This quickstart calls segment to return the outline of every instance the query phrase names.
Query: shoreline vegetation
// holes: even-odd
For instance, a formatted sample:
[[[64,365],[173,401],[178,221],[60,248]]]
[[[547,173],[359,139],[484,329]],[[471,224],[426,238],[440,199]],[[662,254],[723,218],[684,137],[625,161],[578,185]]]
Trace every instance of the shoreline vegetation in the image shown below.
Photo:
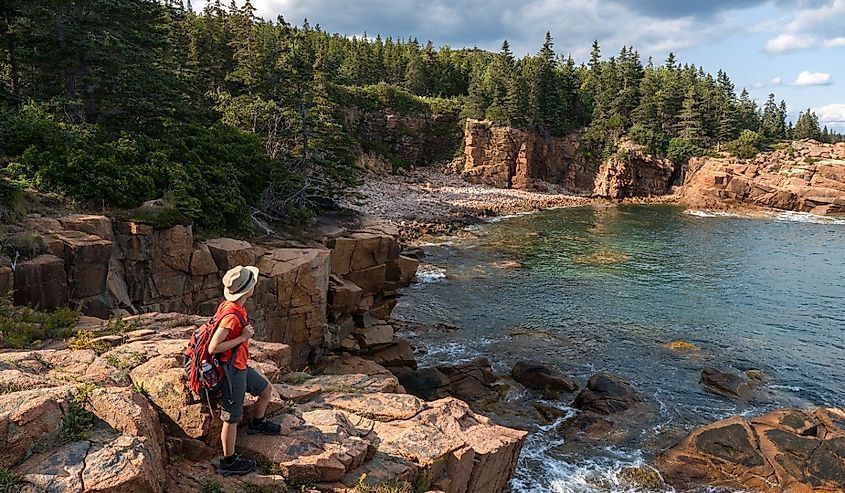
[[[556,49],[550,32],[536,54],[517,58],[505,40],[499,53],[472,48],[437,47],[414,38],[351,37],[325,32],[318,25],[257,18],[252,3],[228,6],[211,1],[198,13],[175,1],[115,2],[96,0],[70,10],[37,2],[12,2],[3,8],[2,35],[11,42],[0,45],[0,210],[6,218],[21,214],[16,197],[22,189],[34,190],[89,212],[132,210],[145,202],[163,198],[204,232],[242,234],[273,231],[276,225],[299,225],[328,210],[362,182],[361,158],[376,155],[394,171],[437,163],[462,153],[461,120],[474,117],[556,138],[578,131],[584,141],[578,152],[591,167],[619,153],[625,139],[635,141],[648,154],[677,163],[724,150],[744,159],[787,139],[811,138],[826,142],[843,141],[842,135],[819,126],[818,118],[808,109],[794,124],[786,120],[786,103],[771,96],[760,107],[721,70],[715,76],[670,54],[664,62],[644,58],[628,45],[612,56],[595,41],[588,61],[580,64]],[[53,26],[63,26],[60,40]]]

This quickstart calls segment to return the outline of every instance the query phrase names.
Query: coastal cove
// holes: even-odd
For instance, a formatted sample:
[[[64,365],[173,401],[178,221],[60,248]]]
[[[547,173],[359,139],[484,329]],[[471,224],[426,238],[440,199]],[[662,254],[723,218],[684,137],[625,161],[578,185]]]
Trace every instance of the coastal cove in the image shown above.
[[[775,213],[752,218],[720,213],[686,212],[677,206],[603,204],[552,210],[500,219],[472,228],[446,242],[427,246],[417,283],[403,290],[393,318],[428,327],[401,333],[415,345],[420,366],[453,365],[479,357],[488,357],[496,374],[507,375],[518,360],[527,359],[544,363],[583,384],[597,371],[625,377],[646,401],[642,408],[615,425],[613,432],[597,440],[573,438],[560,426],[578,412],[570,406],[576,393],[560,395],[558,400],[523,387],[506,376],[496,384],[505,397],[487,410],[500,424],[530,430],[512,487],[518,492],[668,491],[666,486],[634,490],[626,478],[629,467],[650,466],[661,452],[677,443],[694,428],[736,415],[755,417],[780,408],[839,406],[845,399],[845,390],[835,383],[845,381],[845,350],[840,339],[845,318],[845,272],[840,253],[845,247],[845,225],[839,220],[808,215]],[[766,382],[745,398],[732,399],[709,392],[699,382],[701,371],[709,366],[737,374],[760,369]],[[560,416],[544,419],[538,407],[558,408]]]

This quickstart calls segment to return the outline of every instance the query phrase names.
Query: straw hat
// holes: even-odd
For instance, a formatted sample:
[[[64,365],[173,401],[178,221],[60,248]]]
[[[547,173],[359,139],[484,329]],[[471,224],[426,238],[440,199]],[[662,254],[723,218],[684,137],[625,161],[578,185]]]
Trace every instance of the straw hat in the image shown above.
[[[252,266],[248,266],[244,267],[239,265],[229,270],[223,277],[224,293],[225,299],[229,301],[237,301],[249,292],[257,284],[259,272],[259,268]]]

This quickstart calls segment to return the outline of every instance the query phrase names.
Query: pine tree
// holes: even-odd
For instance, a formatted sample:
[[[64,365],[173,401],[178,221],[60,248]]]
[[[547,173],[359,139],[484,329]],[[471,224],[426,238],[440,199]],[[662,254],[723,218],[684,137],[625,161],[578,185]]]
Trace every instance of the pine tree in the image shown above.
[[[827,140],[823,132],[820,128],[818,117],[809,107],[805,112],[800,113],[794,128],[792,138],[797,140],[806,139],[811,139],[823,142]],[[828,130],[825,126],[825,132]]]
[[[681,138],[695,142],[701,142],[703,132],[701,106],[701,102],[694,86],[690,86],[685,95],[682,105],[682,109],[678,118],[678,127],[677,134]]]

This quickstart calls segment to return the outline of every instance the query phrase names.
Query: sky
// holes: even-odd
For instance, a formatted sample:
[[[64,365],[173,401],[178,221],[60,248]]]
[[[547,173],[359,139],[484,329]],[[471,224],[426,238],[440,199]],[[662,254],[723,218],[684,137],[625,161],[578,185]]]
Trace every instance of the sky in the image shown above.
[[[587,60],[592,40],[598,40],[605,58],[618,53],[622,46],[632,46],[639,51],[645,63],[650,55],[659,64],[673,51],[681,63],[693,63],[714,74],[719,69],[725,70],[740,91],[743,86],[761,103],[771,92],[788,103],[790,119],[795,120],[799,112],[810,108],[817,113],[822,124],[845,133],[845,0],[704,0],[698,1],[618,0],[362,0],[252,0],[259,16],[272,21],[280,14],[291,24],[301,24],[306,17],[312,26],[318,24],[326,31],[350,36],[366,34],[370,36],[416,37],[422,43],[430,39],[436,46],[475,47],[497,51],[506,38],[517,55],[536,53],[543,42],[546,30],[552,33],[557,53],[571,54],[579,63]],[[194,9],[201,9],[206,1],[194,0]]]

